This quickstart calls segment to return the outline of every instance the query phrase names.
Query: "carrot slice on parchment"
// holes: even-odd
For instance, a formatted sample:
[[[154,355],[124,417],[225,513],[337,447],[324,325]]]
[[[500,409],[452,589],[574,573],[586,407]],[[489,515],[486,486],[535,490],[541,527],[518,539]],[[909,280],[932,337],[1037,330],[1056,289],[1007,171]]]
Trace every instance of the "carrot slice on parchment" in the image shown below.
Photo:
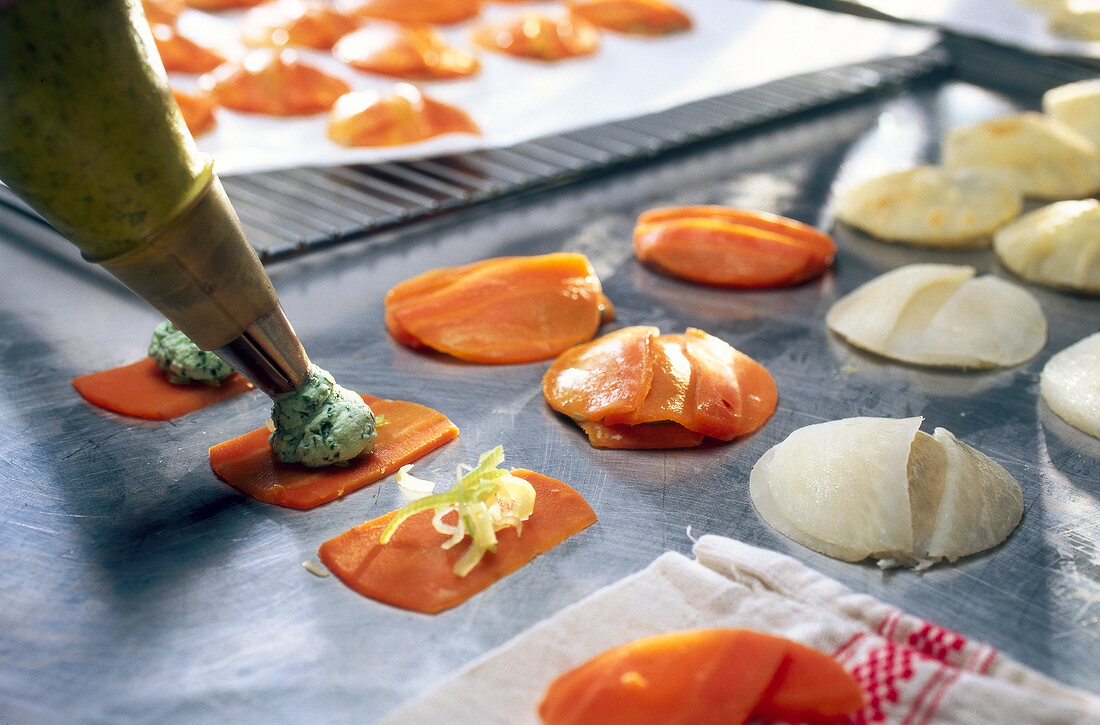
[[[385,546],[379,543],[380,535],[396,512],[389,513],[360,525],[323,543],[318,552],[321,561],[351,588],[367,597],[399,607],[425,613],[436,613],[460,604],[596,521],[596,515],[580,494],[563,482],[528,470],[519,469],[511,472],[529,481],[536,491],[534,511],[522,525],[521,536],[511,526],[498,531],[497,551],[486,553],[478,565],[462,578],[453,571],[469,544],[468,540],[445,551],[441,546],[449,537],[436,531],[432,524],[433,510],[423,511],[408,518]]]
[[[604,652],[559,676],[550,684],[538,709],[544,725],[615,725],[631,723],[720,723],[734,725],[758,716],[801,721],[822,720],[857,711],[862,707],[862,694],[856,681],[830,656],[785,638],[743,629],[685,630],[636,640]]]
[[[590,340],[611,310],[588,258],[581,254],[555,253],[528,257],[501,257],[453,268],[434,270],[396,285],[385,296],[385,323],[393,338],[408,346],[430,348],[470,362],[501,364],[528,362],[549,358],[582,341]]]
[[[362,395],[376,415],[383,417],[384,423],[379,425],[373,451],[352,460],[346,465],[315,468],[277,462],[268,443],[269,430],[261,428],[209,448],[211,466],[217,476],[234,487],[262,501],[292,508],[307,509],[320,505],[382,479],[456,437],[459,431],[446,416],[428,407],[406,401],[388,400]]]
[[[252,389],[253,385],[236,372],[215,386],[199,382],[187,384],[172,384],[151,358],[147,357],[134,363],[77,377],[72,380],[73,387],[88,401],[99,407],[126,415],[155,420],[170,420],[218,403]]]

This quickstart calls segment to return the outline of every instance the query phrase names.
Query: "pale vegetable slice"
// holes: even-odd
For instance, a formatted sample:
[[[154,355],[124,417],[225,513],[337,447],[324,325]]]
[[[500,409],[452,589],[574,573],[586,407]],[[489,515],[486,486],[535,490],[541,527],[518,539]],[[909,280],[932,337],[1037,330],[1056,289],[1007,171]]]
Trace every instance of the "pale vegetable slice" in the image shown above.
[[[1043,368],[1040,378],[1040,393],[1044,401],[1057,415],[1076,428],[1100,439],[1100,331],[1087,337],[1053,355]]]
[[[959,265],[915,264],[892,270],[868,282],[836,302],[826,315],[826,326],[855,346],[894,359],[915,364],[941,367],[982,368],[1017,365],[1033,357],[1045,345],[1047,325],[1041,306],[1030,293],[1015,285],[990,276],[975,278],[973,268]]]
[[[786,440],[766,452],[753,468],[750,477],[750,495],[754,505],[768,523],[798,543],[840,560],[859,561],[869,557],[894,559],[904,557],[913,550],[914,542],[907,472],[910,445],[919,428],[921,417],[902,419],[852,418],[807,426],[791,433]]]
[[[1081,133],[1054,118],[1035,112],[1025,112],[953,129],[945,136],[942,146],[943,161],[946,166],[968,168],[999,175],[1015,184],[1026,196],[1045,199],[1079,198],[1091,195],[1100,189],[1100,149]]]
[[[993,231],[1017,216],[1022,209],[1022,195],[1016,187],[995,177],[966,168],[949,168],[933,166],[920,166],[870,179],[840,194],[834,203],[837,218],[884,241],[953,248],[988,246]]]
[[[1023,279],[1057,289],[1064,289],[1091,294],[1100,294],[1100,202],[1095,199],[1058,201],[1030,212],[997,232],[994,237],[993,248],[1002,264]]]
[[[1087,136],[1095,144],[1100,145],[1100,79],[1093,78],[1066,84],[1053,88],[1044,93],[1042,99],[1042,108],[1044,112]]]
[[[826,422],[799,429],[764,454],[750,473],[750,497],[761,516],[782,534],[813,550],[846,561],[877,560],[880,566],[915,565],[921,569],[943,559],[950,561],[997,546],[1012,532],[1022,517],[1023,503],[1021,486],[1004,468],[939,427],[931,437],[919,430],[922,418],[891,419],[862,417]]]
[[[991,548],[1003,541],[1020,522],[1023,511],[1022,491],[1017,481],[1001,466],[984,454],[957,439],[952,433],[942,428],[936,428],[933,434],[934,442],[939,444],[946,455],[941,498],[926,550],[914,552],[920,557],[933,560],[944,558],[953,561],[964,556]]]

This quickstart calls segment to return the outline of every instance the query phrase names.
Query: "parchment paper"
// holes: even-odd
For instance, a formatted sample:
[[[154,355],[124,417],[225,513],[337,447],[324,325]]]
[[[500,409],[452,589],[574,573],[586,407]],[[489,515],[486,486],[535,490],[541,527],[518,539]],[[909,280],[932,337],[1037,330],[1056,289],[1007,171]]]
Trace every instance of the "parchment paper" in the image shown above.
[[[214,155],[216,172],[225,175],[302,166],[323,166],[411,159],[483,148],[503,147],[542,136],[649,113],[800,73],[882,57],[918,53],[934,43],[938,35],[931,31],[831,13],[781,2],[750,0],[683,0],[681,4],[696,21],[693,30],[672,36],[648,38],[603,33],[601,49],[593,56],[546,63],[477,50],[483,69],[472,79],[419,84],[426,94],[466,110],[482,128],[483,136],[453,135],[395,148],[347,149],[325,139],[325,115],[296,118],[276,118],[217,110],[217,129],[198,138],[200,150]],[[189,10],[180,17],[179,30],[193,39],[221,50],[232,60],[241,58],[247,50],[236,39],[241,12],[215,15]],[[525,12],[561,12],[561,5],[539,3],[487,4],[479,19],[440,28],[457,46],[474,49],[468,38],[473,25]],[[344,78],[354,88],[391,93],[395,80],[352,70],[327,53],[301,50],[302,57]],[[198,76],[171,73],[173,83],[184,89],[195,88]]]

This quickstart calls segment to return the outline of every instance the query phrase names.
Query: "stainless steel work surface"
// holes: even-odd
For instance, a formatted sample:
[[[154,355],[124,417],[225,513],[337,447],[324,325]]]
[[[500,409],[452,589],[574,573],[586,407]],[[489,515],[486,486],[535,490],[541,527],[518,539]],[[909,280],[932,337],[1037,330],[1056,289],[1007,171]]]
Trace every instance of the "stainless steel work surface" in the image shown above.
[[[334,577],[318,578],[303,568],[323,541],[401,503],[391,479],[310,511],[288,510],[251,500],[215,478],[208,466],[207,447],[265,423],[269,403],[256,392],[168,423],[140,422],[94,409],[73,391],[71,377],[141,358],[157,315],[20,213],[0,214],[4,275],[0,305],[0,722],[213,723],[371,722],[457,668],[593,591],[642,568],[665,550],[691,552],[691,534],[719,534],[787,553],[851,587],[976,638],[1065,683],[1096,691],[1100,667],[1100,442],[1063,424],[1038,398],[1038,373],[1052,354],[1100,328],[1100,301],[1031,287],[1051,322],[1047,345],[1035,359],[1016,368],[983,372],[955,372],[906,366],[859,353],[827,333],[822,319],[832,301],[881,272],[909,262],[950,261],[1008,278],[990,251],[941,252],[882,244],[846,228],[834,230],[840,249],[834,269],[819,280],[793,289],[745,292],[702,288],[659,276],[634,261],[629,238],[637,213],[660,204],[715,203],[770,210],[831,229],[830,194],[837,184],[878,167],[898,167],[936,157],[938,137],[949,127],[1038,101],[949,78],[781,123],[587,181],[497,201],[270,265],[271,276],[311,356],[346,386],[372,394],[424,403],[449,415],[461,436],[419,462],[416,473],[443,481],[492,445],[504,444],[508,464],[536,470],[573,484],[597,510],[599,522],[459,607],[432,617],[406,612],[360,597]],[[590,257],[619,316],[610,326],[653,324],[670,333],[694,325],[722,338],[763,363],[778,381],[780,408],[761,431],[732,443],[671,452],[594,450],[574,425],[546,407],[538,384],[549,362],[492,367],[468,364],[403,348],[384,332],[382,296],[393,284],[428,269],[497,255],[581,251]],[[920,573],[833,561],[786,540],[761,520],[747,498],[747,474],[760,455],[799,426],[854,415],[925,416],[925,430],[941,425],[1004,465],[1023,485],[1026,508],[1022,523],[1005,544],[990,552]]]

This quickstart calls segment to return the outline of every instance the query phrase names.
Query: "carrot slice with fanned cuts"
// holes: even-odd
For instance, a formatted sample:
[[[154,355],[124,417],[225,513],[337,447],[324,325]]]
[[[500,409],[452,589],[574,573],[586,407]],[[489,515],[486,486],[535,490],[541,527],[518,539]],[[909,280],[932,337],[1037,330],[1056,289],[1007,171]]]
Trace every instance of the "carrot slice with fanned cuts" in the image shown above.
[[[792,219],[760,211],[748,211],[718,206],[688,206],[646,211],[640,216],[635,227],[633,241],[635,253],[640,261],[666,274],[706,285],[742,288],[759,288],[797,285],[821,275],[832,262],[837,247],[829,235]]]
[[[497,551],[486,553],[479,563],[463,577],[454,570],[470,542],[466,541],[449,549],[441,548],[448,536],[437,531],[432,524],[433,510],[426,510],[409,517],[386,544],[380,544],[381,534],[397,512],[392,512],[367,522],[323,543],[318,552],[320,560],[351,588],[363,595],[391,605],[425,613],[436,613],[458,605],[595,522],[596,515],[581,495],[565,483],[532,471],[518,469],[511,473],[528,481],[536,491],[534,511],[522,524],[521,535],[512,526],[498,531]]]
[[[278,462],[268,443],[269,431],[264,427],[212,447],[209,451],[211,466],[217,476],[236,488],[259,500],[291,508],[308,509],[330,501],[382,479],[456,437],[459,431],[446,416],[428,407],[406,401],[388,400],[362,395],[363,399],[384,422],[378,426],[373,451],[351,460],[347,465],[316,468]]]
[[[593,446],[612,448],[678,448],[699,445],[706,436],[726,442],[759,429],[775,410],[778,396],[775,381],[762,365],[722,340],[691,327],[682,335],[660,335],[655,327],[627,327],[571,348],[556,359],[543,378],[543,394],[552,408],[571,417],[586,433]]]
[[[572,0],[566,4],[570,12],[603,29],[626,34],[652,36],[687,31],[692,25],[691,17],[681,9],[663,0]]]
[[[434,270],[396,285],[385,297],[385,323],[393,338],[413,348],[430,348],[470,362],[502,364],[528,362],[549,358],[580,342],[593,338],[601,322],[614,314],[589,261],[583,254],[557,253],[538,256],[496,258],[458,267]]]
[[[623,725],[643,722],[655,725],[671,723],[720,723],[734,725],[759,717],[805,722],[824,721],[859,711],[864,703],[859,685],[832,657],[788,639],[744,629],[684,630],[645,638],[606,651],[557,677],[549,686],[538,709],[544,725]]]
[[[216,386],[200,382],[181,384],[171,383],[153,359],[148,357],[131,364],[77,377],[72,382],[75,389],[87,400],[97,406],[118,413],[153,420],[170,420],[218,403],[252,389],[252,384],[235,372]]]

